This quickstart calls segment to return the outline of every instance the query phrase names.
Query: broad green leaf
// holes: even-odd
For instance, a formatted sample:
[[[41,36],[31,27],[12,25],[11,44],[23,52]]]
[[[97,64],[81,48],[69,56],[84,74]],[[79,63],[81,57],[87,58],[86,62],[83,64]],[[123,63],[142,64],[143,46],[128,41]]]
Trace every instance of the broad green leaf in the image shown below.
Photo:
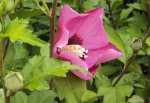
[[[146,13],[147,9],[146,7],[147,5],[146,4],[142,4],[140,3],[136,2],[134,3],[128,4],[128,6],[138,10],[145,11]]]
[[[140,74],[142,74],[142,70],[139,64],[135,62],[134,62],[130,65],[129,70],[130,72],[134,72]]]
[[[82,99],[82,101],[93,101],[97,100],[98,96],[96,93],[88,90],[85,92],[84,93]]]
[[[120,49],[121,51],[125,51],[126,49],[125,50],[125,45],[119,35],[114,29],[107,25],[105,25],[105,28],[108,34],[108,35],[110,42]]]
[[[134,95],[130,98],[129,98],[127,103],[144,103],[144,99],[137,95]]]
[[[132,22],[131,21],[130,26],[132,23],[133,27],[137,27],[136,26],[140,28],[140,29],[144,31],[143,35],[146,33],[144,32],[148,30],[148,25],[149,25],[147,21],[148,18],[146,14],[137,12],[134,12],[134,14]],[[135,34],[134,33],[134,35],[135,35]]]
[[[32,93],[31,94],[29,97],[28,102],[26,103],[58,103],[55,101],[56,95],[53,91],[49,90],[43,90],[41,91],[36,91]]]
[[[137,80],[139,78],[139,74],[132,72],[131,73],[125,74],[120,80],[117,84],[117,86],[129,84],[132,85],[134,85],[136,79]],[[114,82],[117,78],[117,77],[112,81]]]
[[[15,19],[8,24],[5,28],[5,30],[3,34],[0,34],[0,37],[9,37],[12,42],[15,42],[17,40],[24,41],[22,42],[28,43],[32,45],[40,46],[47,45],[48,45],[47,43],[43,41],[38,38],[34,37],[36,36],[31,33],[33,32],[25,27],[27,27],[29,22],[26,20],[22,19],[18,20],[17,18]]]
[[[11,16],[9,17],[14,19],[15,17],[22,18],[27,18],[37,16],[41,14],[42,14],[41,10],[37,9],[25,10],[27,9],[22,9],[20,10],[19,10],[14,13],[10,15]]]
[[[133,10],[132,8],[126,8],[128,9],[124,9],[121,11],[120,18],[121,20],[127,18],[129,15]]]
[[[104,98],[103,103],[125,103],[125,98],[126,96],[129,97],[133,91],[133,87],[129,85],[125,85],[121,86],[115,87],[110,87],[106,92],[104,95]]]
[[[60,99],[60,100],[65,99],[66,102],[64,103],[82,103],[82,98],[83,94],[86,90],[86,81],[83,80],[75,76],[70,74],[71,75],[67,75],[67,77],[61,78],[55,78],[54,82],[54,86],[56,89],[57,94]]]
[[[108,76],[112,75],[121,69],[119,68],[121,67],[119,67],[112,65],[105,65],[100,67],[100,72],[98,72],[102,75]]]
[[[101,86],[105,86],[106,87],[110,86],[110,79],[109,81],[108,77],[101,73],[101,69],[98,69],[98,70],[95,77],[96,77],[95,82],[97,88],[99,88]]]
[[[30,87],[31,84],[31,86],[32,87],[27,89],[37,89],[37,87],[35,86],[34,85],[35,88],[33,88],[32,84],[33,85],[38,82],[37,80],[40,80],[45,78],[49,76],[59,76],[64,77],[69,70],[73,70],[73,69],[84,73],[87,74],[89,73],[83,69],[80,68],[80,67],[72,65],[68,62],[66,62],[56,59],[49,59],[49,57],[46,58],[45,56],[36,56],[29,60],[29,61],[24,67],[22,71],[22,74],[26,83],[25,84],[25,88]],[[41,84],[40,82],[42,81],[39,81],[39,86]]]
[[[18,92],[13,96],[11,97],[10,102],[11,103],[27,103],[28,99],[28,97],[24,92],[20,91]]]
[[[35,80],[25,87],[26,88],[29,90],[33,91],[36,90],[48,90],[49,88],[48,82],[42,79],[37,79],[39,80]]]

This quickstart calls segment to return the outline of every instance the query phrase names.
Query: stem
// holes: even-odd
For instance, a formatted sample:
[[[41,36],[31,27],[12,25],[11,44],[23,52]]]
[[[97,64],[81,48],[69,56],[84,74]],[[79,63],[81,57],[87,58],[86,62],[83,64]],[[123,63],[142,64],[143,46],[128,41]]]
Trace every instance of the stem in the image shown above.
[[[110,20],[114,29],[116,30],[116,26],[113,19],[112,15],[112,11],[111,2],[110,0],[106,0],[106,2],[108,6],[110,18]]]
[[[40,6],[38,1],[36,0],[34,0],[34,1],[38,7],[43,13],[47,15],[47,12]]]
[[[50,39],[49,37],[50,43],[50,57],[52,57],[52,52],[54,39],[55,31],[55,21],[56,13],[56,9],[58,1],[59,0],[54,0],[52,7],[52,10],[50,20]]]
[[[127,63],[124,67],[122,71],[119,75],[117,79],[112,86],[116,86],[117,84],[126,72],[129,67],[134,60],[137,55],[139,50],[135,51],[134,50],[132,55],[127,62]],[[148,30],[148,31],[145,36],[143,40],[142,41],[143,45],[144,44],[146,40],[150,35],[150,26]]]
[[[7,42],[5,47],[3,55],[3,59],[5,59],[6,54],[9,47],[10,41],[9,37],[8,39],[7,37]]]
[[[46,0],[41,0],[42,3],[47,13],[47,15],[51,16],[50,15],[50,11],[45,1]]]
[[[4,74],[5,71],[4,70],[3,66],[4,54],[1,53],[3,53],[2,48],[2,40],[0,37],[0,77],[2,78],[0,78],[2,82],[3,86],[5,99],[5,103],[10,103],[10,96],[7,95],[7,89],[5,87],[3,79],[5,75]],[[2,24],[2,33],[4,30],[4,22],[2,17],[0,17],[0,21]],[[7,46],[7,48],[8,48],[8,47]],[[6,53],[5,52],[5,54],[6,54]]]
[[[2,51],[2,39],[0,39],[0,76],[1,80],[3,76],[3,64]]]

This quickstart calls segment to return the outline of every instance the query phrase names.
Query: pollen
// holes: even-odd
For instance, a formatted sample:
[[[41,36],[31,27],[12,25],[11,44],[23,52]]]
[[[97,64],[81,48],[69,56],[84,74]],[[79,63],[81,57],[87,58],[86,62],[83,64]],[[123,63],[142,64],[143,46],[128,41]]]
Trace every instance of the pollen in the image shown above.
[[[63,51],[66,52],[70,52],[75,54],[82,58],[87,58],[88,56],[87,57],[88,50],[79,45],[72,44],[74,45],[66,45],[65,47],[61,48],[59,48],[59,52]]]

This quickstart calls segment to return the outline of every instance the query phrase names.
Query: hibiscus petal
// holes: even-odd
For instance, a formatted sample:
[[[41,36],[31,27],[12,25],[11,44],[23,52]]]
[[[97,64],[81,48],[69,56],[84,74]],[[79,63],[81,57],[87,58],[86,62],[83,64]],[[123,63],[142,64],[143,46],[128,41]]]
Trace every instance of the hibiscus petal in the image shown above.
[[[69,36],[70,38],[74,35],[76,35],[77,30],[82,26],[88,16],[89,15],[84,15],[80,14],[79,16],[78,14],[78,17],[73,18],[69,20],[66,24],[66,28],[67,28],[69,32]]]
[[[84,60],[87,64],[89,68],[90,68],[95,65],[96,65],[97,62],[99,58],[100,54],[100,49],[96,49],[92,50],[89,50],[88,53],[88,57]]]
[[[114,59],[118,58],[123,55],[114,45],[110,44],[108,44],[108,45],[100,49],[100,54],[99,58],[98,63],[102,63],[113,60]]]
[[[69,61],[73,64],[79,66],[84,69],[88,71],[88,68],[86,63],[76,55],[72,53],[67,52],[63,52],[63,51],[59,54],[59,58],[63,59],[64,60]],[[75,74],[77,76],[85,80],[90,79],[93,77],[91,75],[82,73],[76,70],[71,70],[71,72]]]
[[[60,48],[65,47],[63,46],[67,45],[69,37],[69,33],[68,30],[63,26],[62,26],[58,27],[58,29],[56,35],[54,46],[53,51],[53,56],[56,57],[57,57],[58,53],[57,55],[57,49]]]
[[[59,20],[59,25],[60,23],[65,25],[69,20],[73,18],[78,16],[80,14],[78,13],[72,9],[69,5],[64,5],[62,9],[61,10]]]
[[[78,28],[77,35],[81,38],[82,38],[83,41],[82,46],[86,48],[87,49],[94,49],[106,46],[108,43],[108,39],[105,31],[103,25],[103,10],[102,8],[98,8],[98,9],[93,10],[87,13],[88,14],[90,15],[88,17],[80,28],[79,30]]]

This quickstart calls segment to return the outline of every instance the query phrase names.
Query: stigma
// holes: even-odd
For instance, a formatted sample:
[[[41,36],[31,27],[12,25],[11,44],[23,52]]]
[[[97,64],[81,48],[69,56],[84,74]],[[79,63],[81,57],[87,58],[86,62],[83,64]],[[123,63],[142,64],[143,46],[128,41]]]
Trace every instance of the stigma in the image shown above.
[[[58,52],[63,52],[61,51],[73,53],[74,54],[80,57],[85,59],[85,58],[89,57],[87,56],[88,50],[79,45],[73,44],[71,45],[67,45],[63,47],[58,49]]]

